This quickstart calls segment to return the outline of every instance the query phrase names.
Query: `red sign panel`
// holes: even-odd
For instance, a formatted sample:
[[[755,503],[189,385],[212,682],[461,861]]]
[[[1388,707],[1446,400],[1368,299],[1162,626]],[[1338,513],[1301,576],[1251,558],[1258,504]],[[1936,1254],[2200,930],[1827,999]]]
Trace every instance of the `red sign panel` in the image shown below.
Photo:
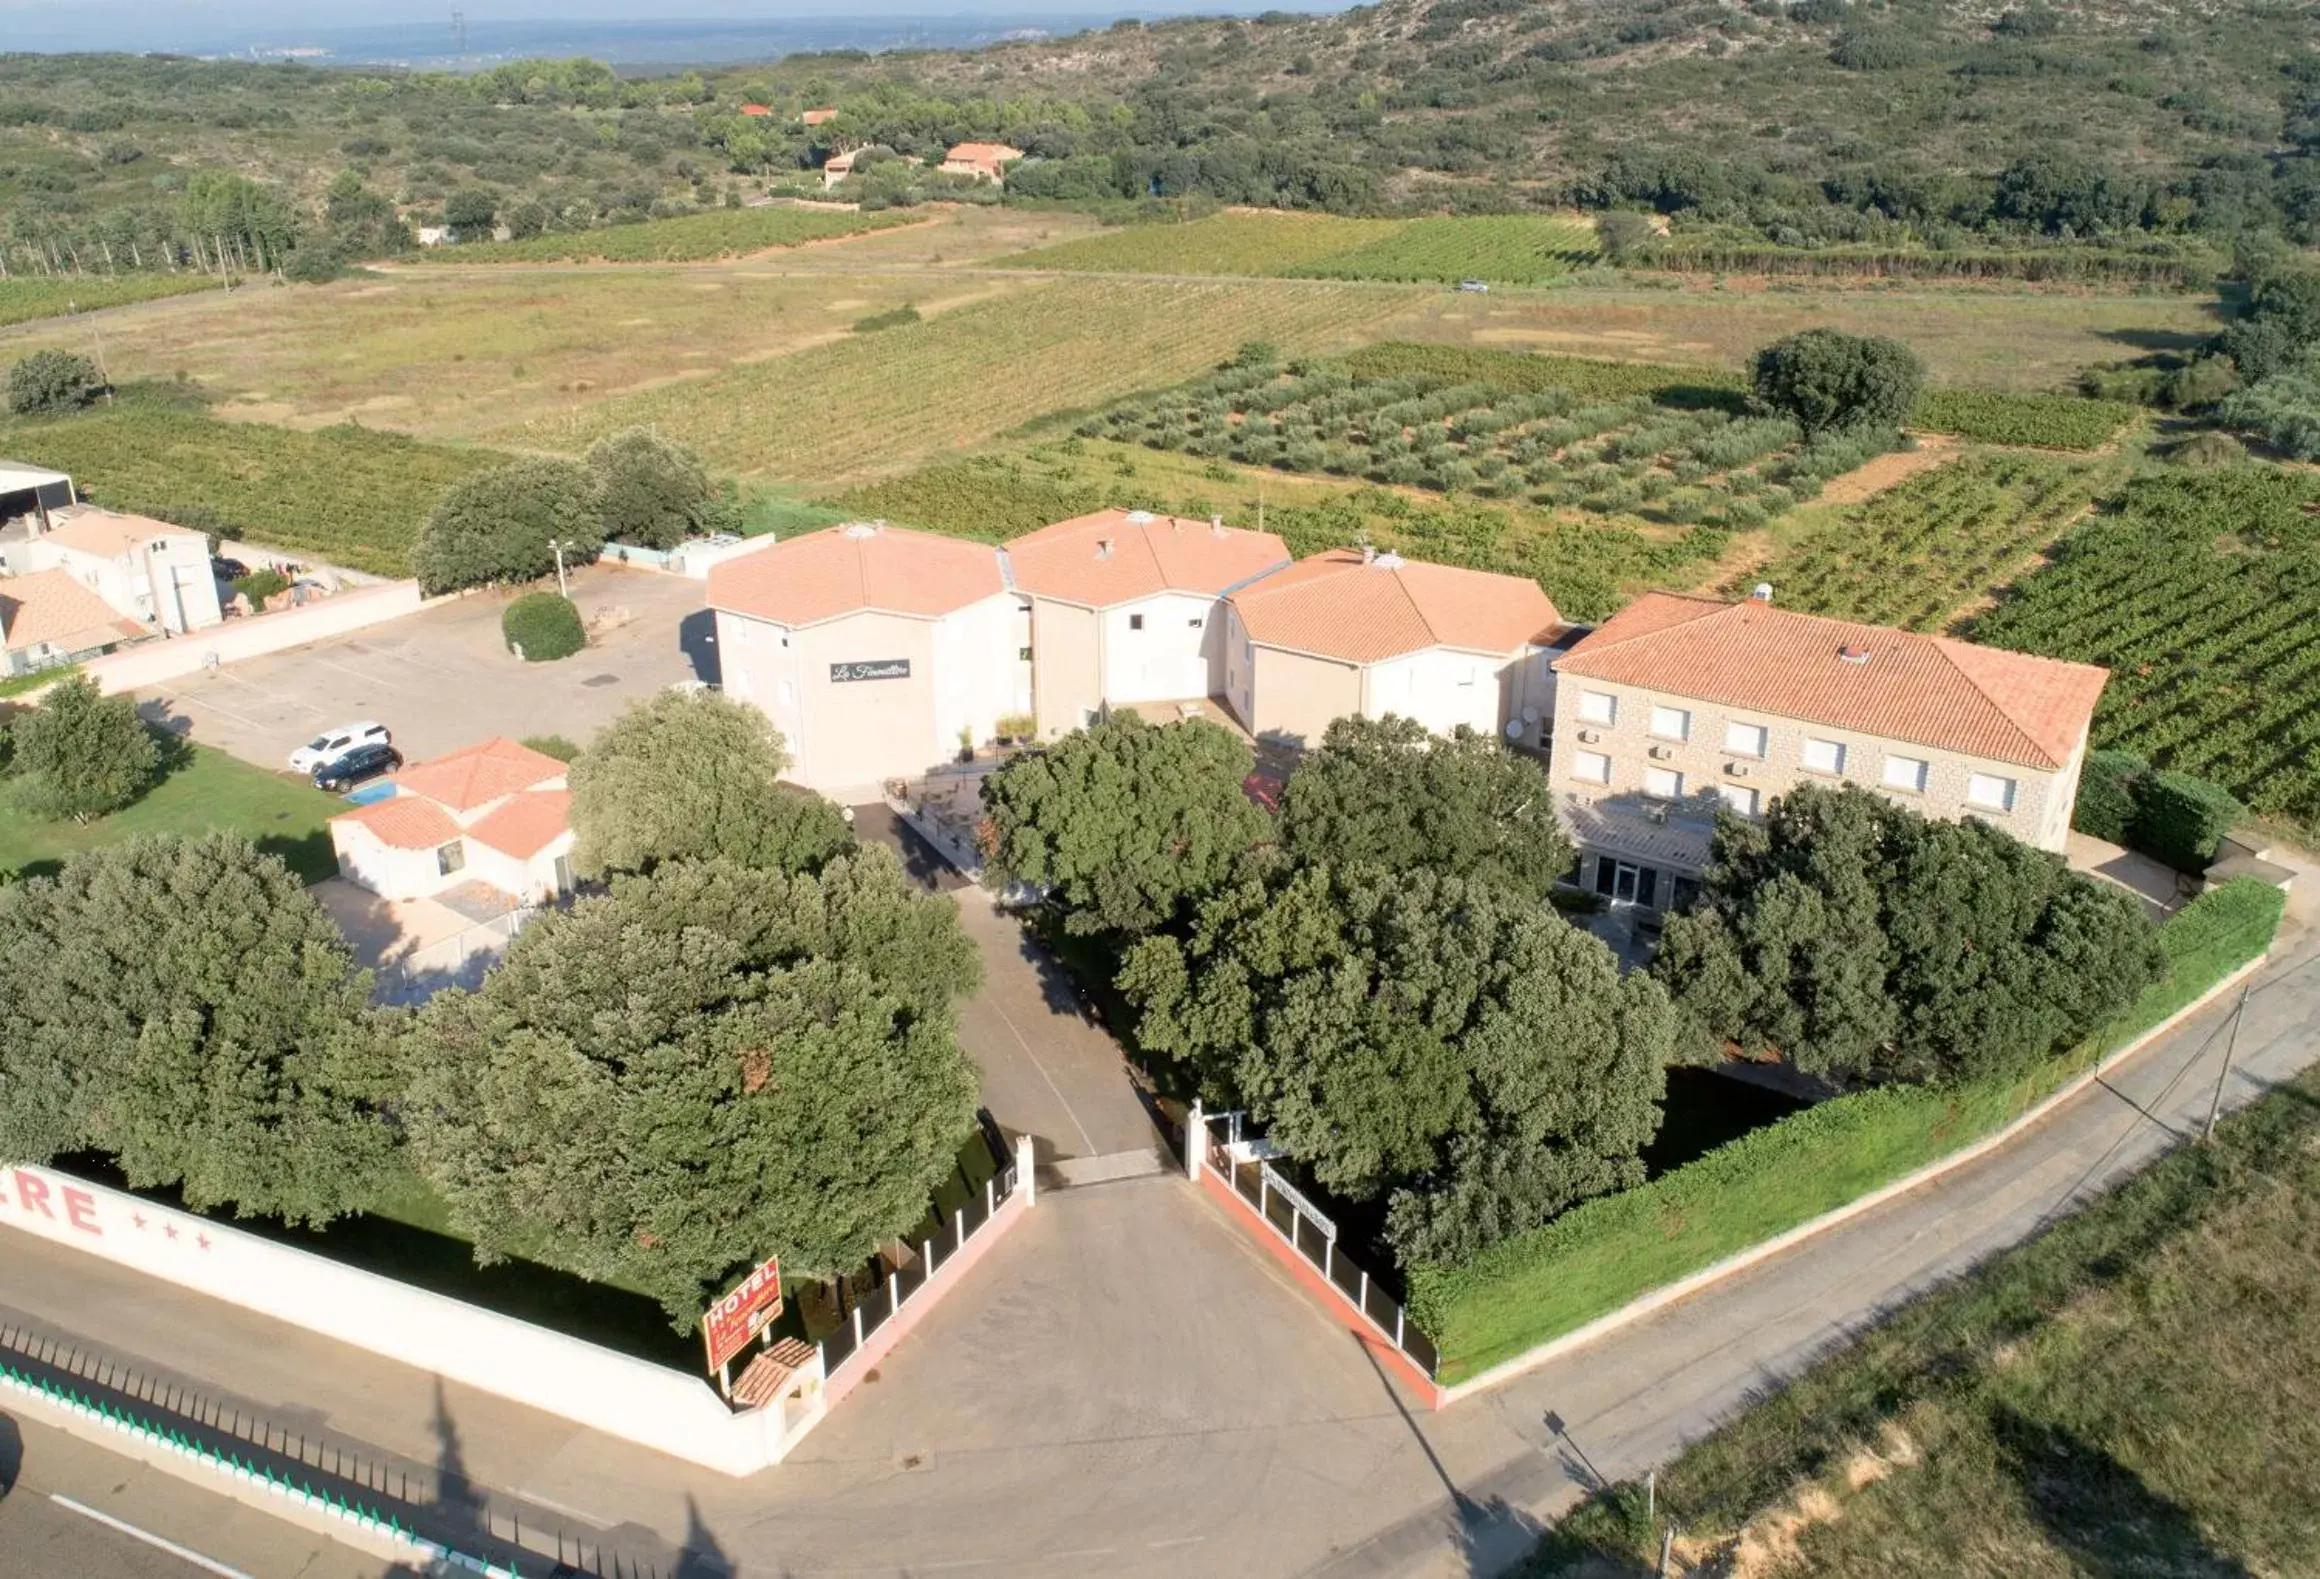
[[[753,1270],[737,1287],[709,1306],[702,1324],[711,1371],[720,1370],[783,1311],[777,1258],[771,1258]]]

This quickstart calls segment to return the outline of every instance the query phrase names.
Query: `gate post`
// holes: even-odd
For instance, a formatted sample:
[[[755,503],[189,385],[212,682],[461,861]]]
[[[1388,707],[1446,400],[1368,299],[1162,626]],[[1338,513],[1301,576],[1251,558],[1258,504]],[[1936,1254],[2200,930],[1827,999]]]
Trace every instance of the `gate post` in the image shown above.
[[[1018,1189],[1022,1192],[1026,1208],[1036,1205],[1036,1169],[1034,1143],[1029,1132],[1018,1136],[1016,1147],[1016,1165],[1018,1177]]]
[[[1203,1173],[1205,1146],[1205,1119],[1201,1100],[1196,1096],[1192,1103],[1187,1117],[1185,1133],[1186,1143],[1185,1165],[1187,1178],[1197,1184]]]

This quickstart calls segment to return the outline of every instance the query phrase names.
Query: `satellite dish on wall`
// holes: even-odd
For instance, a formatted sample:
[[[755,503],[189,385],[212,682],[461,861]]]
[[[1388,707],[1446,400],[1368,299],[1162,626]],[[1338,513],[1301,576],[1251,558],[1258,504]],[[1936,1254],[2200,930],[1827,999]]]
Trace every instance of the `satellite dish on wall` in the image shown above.
[[[1504,727],[1504,733],[1509,740],[1520,740],[1526,732],[1526,724],[1520,720],[1510,720]]]
[[[1536,724],[1541,716],[1539,708],[1534,707],[1525,707],[1522,711],[1522,720],[1527,724]]]

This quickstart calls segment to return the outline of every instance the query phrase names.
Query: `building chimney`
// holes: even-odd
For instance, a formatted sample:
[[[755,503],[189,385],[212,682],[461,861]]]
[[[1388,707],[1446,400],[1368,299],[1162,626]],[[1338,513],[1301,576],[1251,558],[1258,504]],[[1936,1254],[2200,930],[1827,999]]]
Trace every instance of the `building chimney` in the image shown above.
[[[1113,555],[1115,546],[1113,539],[1104,538],[1098,540],[1095,557],[1099,561],[1109,560]]]
[[[1226,535],[1221,513],[1212,514],[1210,525],[1213,536],[1220,538]]]
[[[1751,595],[1754,600],[1767,604],[1772,604],[1774,597],[1774,588],[1770,582],[1759,582],[1754,587]]]
[[[1374,545],[1364,543],[1361,547],[1360,551],[1362,563],[1366,565],[1373,564],[1377,557],[1377,551]]]
[[[1865,665],[1870,661],[1871,653],[1867,648],[1850,645],[1840,646],[1838,656],[1842,662],[1857,665]]]

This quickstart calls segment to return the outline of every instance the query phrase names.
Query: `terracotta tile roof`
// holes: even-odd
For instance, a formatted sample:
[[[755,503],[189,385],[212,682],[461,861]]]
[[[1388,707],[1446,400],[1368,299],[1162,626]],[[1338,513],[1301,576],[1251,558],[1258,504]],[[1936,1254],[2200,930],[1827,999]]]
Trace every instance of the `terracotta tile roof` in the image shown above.
[[[469,811],[503,797],[532,788],[566,773],[566,764],[504,737],[495,737],[463,750],[409,767],[394,776],[400,793],[396,799],[417,795],[457,811]]]
[[[1236,591],[1230,597],[1252,642],[1354,662],[1375,662],[1438,646],[1500,655],[1552,640],[1565,624],[1538,584],[1525,578],[1408,560],[1387,552],[1365,560],[1364,550],[1338,549],[1302,560]]]
[[[988,545],[882,525],[854,523],[796,537],[713,565],[708,581],[708,602],[712,608],[769,620],[795,628],[868,609],[926,618],[938,617],[1005,591],[997,550]]]
[[[0,579],[0,644],[11,650],[23,650],[44,643],[66,652],[82,651],[147,635],[147,628],[118,614],[111,606],[62,568]]]
[[[507,802],[468,828],[468,836],[485,845],[520,860],[530,858],[570,830],[570,795],[566,789],[524,791],[509,798]]]
[[[995,173],[1003,162],[1024,158],[1024,151],[1006,144],[981,142],[963,142],[951,147],[946,154],[944,164],[960,163],[969,164]]]
[[[199,536],[186,529],[146,517],[94,509],[79,511],[63,519],[40,540],[108,558],[131,552],[153,538]]]
[[[1955,640],[1785,610],[1752,599],[1735,603],[1648,592],[1594,631],[1554,665],[1559,671],[2047,770],[2062,767],[2084,733],[2109,671]],[[1848,650],[1865,656],[1857,662],[1840,655]]]
[[[432,850],[460,837],[460,827],[442,807],[423,797],[401,794],[359,807],[329,820],[334,824],[347,823],[362,825],[382,844],[406,850]]]
[[[1291,560],[1286,544],[1273,534],[1218,527],[1209,522],[1114,508],[1056,523],[1010,541],[1004,548],[1016,587],[1035,594],[1099,608],[1168,591],[1213,595]]]
[[[835,118],[838,112],[835,108],[810,108],[803,111],[801,117],[802,123],[808,127],[821,125]]]

